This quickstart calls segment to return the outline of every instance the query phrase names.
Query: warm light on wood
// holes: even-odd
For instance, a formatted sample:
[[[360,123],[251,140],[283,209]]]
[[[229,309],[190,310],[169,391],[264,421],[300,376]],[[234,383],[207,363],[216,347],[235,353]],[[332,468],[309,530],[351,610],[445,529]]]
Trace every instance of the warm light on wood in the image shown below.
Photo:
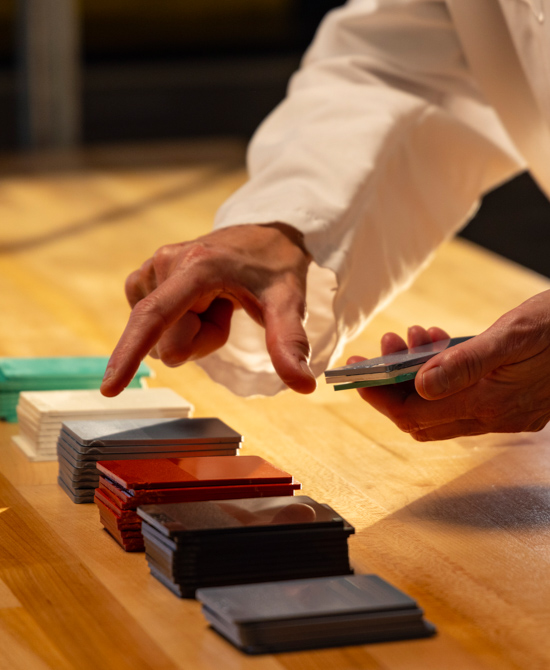
[[[148,360],[157,374],[151,385],[171,387],[195,405],[195,416],[217,416],[245,436],[242,453],[260,455],[302,481],[304,493],[335,508],[357,529],[349,544],[352,562],[357,572],[375,572],[417,599],[440,633],[434,639],[246,658],[209,629],[196,602],[180,600],[149,575],[144,554],[127,554],[102,530],[95,505],[74,505],[56,483],[56,463],[31,463],[10,441],[18,426],[0,424],[0,670],[143,670],[147,669],[224,670],[543,670],[550,667],[548,634],[550,543],[550,433],[488,436],[418,444],[364,404],[355,392],[335,392],[322,381],[311,397],[286,392],[274,398],[241,399],[215,384],[193,363],[174,370]],[[124,326],[128,313],[123,290],[124,279],[162,244],[191,238],[209,231],[216,208],[242,182],[244,147],[237,143],[202,143],[90,149],[84,153],[0,159],[0,276],[0,349],[3,356],[108,355]],[[506,311],[550,285],[548,281],[460,240],[444,246],[410,290],[394,301],[346,351],[341,363],[351,354],[377,355],[381,335],[390,329],[404,333],[410,324],[440,325],[456,336],[479,333]]]

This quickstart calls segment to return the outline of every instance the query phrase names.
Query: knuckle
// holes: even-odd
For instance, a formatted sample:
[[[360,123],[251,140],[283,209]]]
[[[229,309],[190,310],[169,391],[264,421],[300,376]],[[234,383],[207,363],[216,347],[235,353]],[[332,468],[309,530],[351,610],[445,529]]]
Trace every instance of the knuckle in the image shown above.
[[[125,281],[125,286],[128,287],[133,287],[137,285],[139,281],[140,275],[140,270],[136,270],[134,271],[128,275]]]
[[[306,335],[297,333],[288,335],[285,337],[285,341],[280,343],[282,345],[282,349],[288,351],[298,351],[305,359],[309,360],[311,353],[311,349],[310,344]]]
[[[132,317],[135,321],[142,322],[150,322],[162,330],[166,329],[169,325],[168,320],[153,297],[147,297],[136,304],[132,311]]]
[[[303,351],[305,355],[310,356],[310,344],[307,336],[304,331],[297,331],[289,335],[288,340],[296,347]]]
[[[171,258],[174,253],[174,249],[179,245],[168,244],[160,247],[155,251],[152,257],[156,262],[161,262],[167,258]]]
[[[548,312],[546,304],[547,298],[542,294],[538,294],[501,317],[497,322],[499,338],[499,346],[507,357],[513,360],[517,357],[518,353],[528,350],[535,353],[550,345],[550,331],[548,327]]]
[[[214,244],[208,243],[201,238],[190,243],[186,243],[182,249],[184,255],[185,265],[190,266],[208,265],[209,267],[212,263],[223,264],[223,260],[229,260],[227,251]]]
[[[153,268],[156,273],[162,272],[170,265],[175,254],[175,248],[178,245],[164,245],[155,251],[151,259]]]
[[[183,275],[186,281],[194,283],[197,291],[206,284],[223,285],[223,278],[234,260],[227,250],[199,239],[191,242],[162,246],[155,254],[152,261],[157,277],[165,278],[169,275],[176,273]]]
[[[280,330],[270,329],[266,330],[266,342],[269,349],[275,349],[283,351],[292,351],[299,350],[304,356],[309,357],[311,352],[310,343],[304,328],[294,322],[293,324],[285,324],[285,328]]]
[[[133,294],[135,291],[137,284],[135,280],[131,274],[125,281],[124,287],[126,296],[130,299],[130,298]]]
[[[185,265],[200,262],[210,259],[218,255],[218,251],[216,247],[203,241],[201,238],[193,241],[164,245],[157,249],[152,257],[152,261],[155,268],[165,269],[170,267],[176,262],[185,262]]]
[[[467,351],[463,348],[456,348],[449,351],[447,359],[451,365],[451,377],[455,377],[457,382],[459,381],[467,385],[471,385],[481,377],[483,370],[483,362],[478,352],[475,348],[471,348]],[[456,380],[451,378],[451,383]]]
[[[417,421],[412,417],[408,415],[401,412],[397,411],[392,418],[397,427],[402,431],[406,433],[410,434],[414,437],[420,431],[420,427]]]
[[[506,353],[510,354],[519,349],[522,349],[527,341],[533,336],[533,325],[523,314],[514,312],[511,316],[507,325],[506,337],[503,340],[501,346],[505,347]]]
[[[139,281],[139,276],[138,272],[134,272],[126,278],[124,287],[126,296],[128,300],[137,299],[136,294],[138,294],[140,286]]]
[[[183,350],[177,351],[163,352],[160,357],[161,361],[168,367],[174,368],[180,366],[187,360],[189,356],[189,352]]]

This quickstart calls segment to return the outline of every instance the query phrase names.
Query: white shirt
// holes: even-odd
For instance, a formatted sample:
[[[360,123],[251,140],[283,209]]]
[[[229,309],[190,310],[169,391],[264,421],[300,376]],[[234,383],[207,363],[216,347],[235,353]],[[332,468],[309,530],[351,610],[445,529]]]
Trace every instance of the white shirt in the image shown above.
[[[528,166],[550,194],[550,116],[550,72],[550,0],[391,0],[353,0],[326,16],[298,71],[291,80],[287,97],[262,124],[250,143],[248,158],[249,181],[220,208],[214,227],[283,222],[300,230],[314,259],[308,277],[306,329],[312,345],[311,367],[317,377],[330,366],[345,345],[396,293],[409,285],[440,243],[454,234],[473,215],[482,195]],[[240,310],[234,315],[230,339],[223,348],[198,362],[210,376],[240,395],[273,394],[284,388],[268,358],[263,330]],[[493,85],[504,78],[505,86]],[[527,113],[529,124],[522,123]]]

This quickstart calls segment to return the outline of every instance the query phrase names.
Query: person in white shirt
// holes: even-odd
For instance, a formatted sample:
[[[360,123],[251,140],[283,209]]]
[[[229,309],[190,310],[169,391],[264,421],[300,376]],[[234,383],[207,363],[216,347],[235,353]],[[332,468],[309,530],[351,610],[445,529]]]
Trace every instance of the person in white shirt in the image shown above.
[[[248,155],[249,180],[219,210],[212,233],[196,240],[162,247],[127,280],[127,296],[134,311],[109,363],[102,389],[107,396],[119,393],[131,378],[141,359],[150,351],[171,366],[195,359],[212,377],[242,395],[273,394],[286,387],[302,393],[313,392],[316,378],[340,355],[343,347],[397,292],[407,287],[441,242],[454,234],[472,216],[483,194],[528,167],[543,190],[550,194],[550,0],[354,0],[327,15],[291,84],[286,98],[259,128],[251,142]],[[398,389],[362,389],[360,395],[420,441],[496,431],[538,430],[550,419],[550,392],[546,392],[544,369],[550,370],[550,293],[542,293],[506,315],[484,333],[432,359],[417,375],[415,393]],[[409,334],[410,347],[445,335],[442,330],[414,327]],[[382,343],[383,353],[406,345],[397,334],[387,334]]]

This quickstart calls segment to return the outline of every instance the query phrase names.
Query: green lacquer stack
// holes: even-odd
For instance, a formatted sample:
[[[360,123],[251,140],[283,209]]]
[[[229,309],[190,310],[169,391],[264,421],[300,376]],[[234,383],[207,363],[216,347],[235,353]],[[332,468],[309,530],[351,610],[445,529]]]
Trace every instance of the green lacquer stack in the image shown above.
[[[0,418],[10,422],[17,422],[16,408],[18,401],[19,393],[23,391],[96,389],[100,386],[108,361],[108,357],[62,357],[40,358],[12,358],[2,357],[0,361]],[[129,387],[140,387],[145,386],[145,377],[151,376],[151,371],[148,366],[142,363]]]

